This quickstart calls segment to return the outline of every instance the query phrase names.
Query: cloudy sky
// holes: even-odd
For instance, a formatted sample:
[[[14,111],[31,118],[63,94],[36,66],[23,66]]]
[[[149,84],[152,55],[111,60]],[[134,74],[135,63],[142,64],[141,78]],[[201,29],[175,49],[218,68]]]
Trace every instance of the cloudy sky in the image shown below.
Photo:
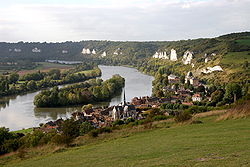
[[[90,40],[121,40],[125,41],[130,40],[137,41],[160,40],[170,40],[189,39],[203,37],[212,37],[227,33],[245,31],[250,31],[250,0],[0,0],[0,41],[16,42],[19,41],[66,41],[73,40],[71,41]]]

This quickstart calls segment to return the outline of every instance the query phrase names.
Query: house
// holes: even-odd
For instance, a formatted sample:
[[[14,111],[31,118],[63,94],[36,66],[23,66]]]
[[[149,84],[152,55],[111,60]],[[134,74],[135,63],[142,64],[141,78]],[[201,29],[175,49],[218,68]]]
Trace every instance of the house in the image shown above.
[[[62,54],[67,54],[69,52],[66,50],[62,50]]]
[[[180,80],[179,77],[176,76],[172,74],[171,73],[168,77],[168,82],[171,83],[179,83]]]
[[[41,49],[35,48],[33,48],[32,51],[34,53],[40,53],[41,51]]]
[[[194,86],[198,86],[199,84],[199,80],[193,76],[192,72],[189,71],[186,76],[185,79],[185,83],[189,83],[188,82],[192,85]]]
[[[192,96],[192,101],[194,102],[198,102],[196,101],[200,102],[202,99],[201,95],[197,93]]]

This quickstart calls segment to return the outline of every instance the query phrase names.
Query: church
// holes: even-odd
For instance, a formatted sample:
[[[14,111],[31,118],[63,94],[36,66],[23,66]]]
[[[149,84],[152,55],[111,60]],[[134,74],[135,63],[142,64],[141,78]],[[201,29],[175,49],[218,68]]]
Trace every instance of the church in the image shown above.
[[[136,111],[135,106],[127,103],[125,99],[125,89],[124,92],[124,98],[123,102],[118,105],[113,107],[112,114],[113,121],[114,120],[122,120],[132,117],[130,118],[136,119],[138,117],[138,113]]]

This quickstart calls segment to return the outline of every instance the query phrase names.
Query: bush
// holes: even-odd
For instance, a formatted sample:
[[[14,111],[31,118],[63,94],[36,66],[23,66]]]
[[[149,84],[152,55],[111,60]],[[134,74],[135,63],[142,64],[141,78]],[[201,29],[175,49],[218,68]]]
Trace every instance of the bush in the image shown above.
[[[59,134],[55,135],[52,139],[52,142],[59,145],[63,145],[66,144],[67,146],[72,142],[74,138],[73,138],[70,136],[63,135]]]
[[[89,132],[95,128],[88,122],[83,122],[80,126],[79,130],[79,134],[82,135],[83,135]]]
[[[152,119],[155,121],[165,120],[169,118],[169,116],[161,115],[156,115],[158,116],[154,116]]]
[[[92,129],[89,133],[90,136],[93,137],[98,137],[99,131],[100,130],[95,129],[93,131]]]
[[[134,126],[140,125],[144,124],[144,120],[137,120],[131,124]]]
[[[206,106],[193,106],[189,108],[186,110],[186,111],[192,114],[195,113],[205,112],[209,110],[208,109]]]
[[[175,120],[177,122],[184,122],[189,120],[193,117],[192,116],[189,112],[183,111],[179,111],[181,112],[176,113]]]
[[[122,120],[117,120],[112,123],[113,126],[122,125],[124,124],[124,121]]]
[[[134,119],[130,117],[131,118],[127,118],[125,121],[125,124],[128,124],[135,121]]]
[[[111,133],[112,131],[113,130],[109,127],[105,127],[103,128],[102,128],[99,130],[101,134],[102,133]]]

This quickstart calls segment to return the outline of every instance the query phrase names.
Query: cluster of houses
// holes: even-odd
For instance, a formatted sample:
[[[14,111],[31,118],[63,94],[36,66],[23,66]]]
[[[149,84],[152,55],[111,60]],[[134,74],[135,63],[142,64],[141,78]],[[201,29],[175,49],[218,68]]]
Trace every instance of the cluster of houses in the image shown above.
[[[183,104],[192,105],[192,103],[190,103],[190,101],[195,102],[199,101],[198,102],[202,101],[202,97],[201,94],[197,93],[193,94],[195,93],[189,89],[185,89],[183,85],[179,85],[177,88],[175,84],[181,83],[180,82],[180,78],[179,77],[172,74],[171,73],[168,77],[168,79],[169,85],[163,88],[163,91],[166,92],[170,92],[172,95],[170,99],[171,104],[176,102],[176,100],[180,100]],[[185,77],[185,83],[188,83],[194,87],[203,86],[204,86],[200,81],[199,79],[198,79],[193,76],[192,72],[188,72],[186,76]]]
[[[9,49],[9,52],[13,52],[11,51],[16,52],[18,53],[23,51],[21,50],[23,49],[17,48],[13,48],[15,49]],[[35,49],[34,47],[31,51],[34,53],[40,53],[41,51],[41,49],[39,49],[35,47]]]

